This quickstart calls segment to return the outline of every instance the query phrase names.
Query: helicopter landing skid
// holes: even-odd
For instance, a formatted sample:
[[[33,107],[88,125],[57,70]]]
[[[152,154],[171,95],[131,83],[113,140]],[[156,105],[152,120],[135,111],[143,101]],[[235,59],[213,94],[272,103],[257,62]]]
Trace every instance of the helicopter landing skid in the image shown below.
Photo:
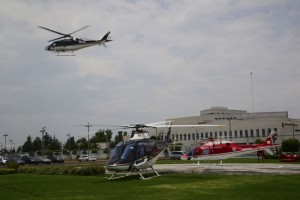
[[[140,178],[141,180],[145,180],[153,178],[158,177],[160,176],[156,170],[155,171],[153,167],[151,167],[151,168],[155,174],[154,176],[149,177],[145,178],[138,170],[137,172],[140,176]]]
[[[104,177],[108,180],[112,180],[121,178],[126,177],[130,175],[131,175],[132,171],[131,171],[124,176],[116,176],[117,174],[117,172],[115,172],[111,175],[113,176],[108,177]]]
[[[117,174],[117,172],[115,172],[109,177],[104,177],[108,180],[112,180],[126,177],[131,175],[133,173],[131,172],[136,172],[140,175],[140,179],[143,180],[151,179],[157,177],[159,177],[160,176],[156,170],[155,171],[153,167],[150,167],[155,174],[156,175],[154,175],[150,177],[144,177],[140,171],[139,170],[137,171],[131,171],[125,175],[121,176],[116,176]]]
[[[67,54],[69,53],[64,53],[64,54],[57,52],[56,56],[76,56],[74,53],[74,51],[70,51],[73,53]]]

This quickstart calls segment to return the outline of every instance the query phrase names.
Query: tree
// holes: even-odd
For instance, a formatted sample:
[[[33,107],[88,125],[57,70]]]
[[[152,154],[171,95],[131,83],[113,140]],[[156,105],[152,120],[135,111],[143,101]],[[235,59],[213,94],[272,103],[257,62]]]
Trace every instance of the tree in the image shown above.
[[[118,144],[119,142],[123,141],[123,136],[126,136],[127,134],[127,132],[119,131],[115,137],[114,140],[114,146]]]
[[[299,147],[300,145],[299,140],[290,138],[288,140],[284,140],[282,143],[282,151],[285,152],[297,152],[299,151]]]
[[[95,134],[90,140],[91,143],[108,142],[110,142],[112,137],[112,131],[107,129],[108,130],[98,130]]]
[[[87,139],[83,137],[81,139],[77,140],[77,144],[79,149],[87,149],[88,147]]]
[[[38,137],[36,137],[33,142],[33,147],[34,151],[36,151],[41,150],[42,144],[42,142],[40,138]]]
[[[61,144],[58,139],[54,136],[53,139],[50,135],[49,142],[49,143],[47,147],[48,150],[56,151],[61,149]]]
[[[68,139],[67,141],[64,145],[64,149],[73,150],[78,148],[78,145],[76,144],[74,136],[73,136],[69,138]]]
[[[22,151],[25,152],[30,152],[34,150],[33,147],[33,145],[32,140],[30,134],[27,138],[27,139],[22,146]]]

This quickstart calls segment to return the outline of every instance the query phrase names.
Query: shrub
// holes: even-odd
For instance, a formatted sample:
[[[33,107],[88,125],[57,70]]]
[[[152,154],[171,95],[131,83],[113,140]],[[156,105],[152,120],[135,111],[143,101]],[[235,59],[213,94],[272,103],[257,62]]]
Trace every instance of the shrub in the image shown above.
[[[6,164],[6,166],[7,168],[17,170],[19,168],[19,164],[16,162],[10,162]]]
[[[18,172],[14,169],[10,169],[6,168],[8,169],[2,168],[4,169],[0,169],[0,175],[3,175],[16,173]]]

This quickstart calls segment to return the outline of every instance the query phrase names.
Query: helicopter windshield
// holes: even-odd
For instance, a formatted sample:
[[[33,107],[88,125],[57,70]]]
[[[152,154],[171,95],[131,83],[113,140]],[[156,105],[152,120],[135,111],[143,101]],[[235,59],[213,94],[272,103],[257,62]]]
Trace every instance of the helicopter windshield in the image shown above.
[[[131,161],[133,161],[135,152],[135,144],[128,144],[125,148],[121,156],[121,159],[126,160],[130,162]]]
[[[119,159],[121,155],[124,148],[124,146],[123,142],[121,142],[118,144],[117,145],[113,151],[111,157],[113,160],[118,159]]]

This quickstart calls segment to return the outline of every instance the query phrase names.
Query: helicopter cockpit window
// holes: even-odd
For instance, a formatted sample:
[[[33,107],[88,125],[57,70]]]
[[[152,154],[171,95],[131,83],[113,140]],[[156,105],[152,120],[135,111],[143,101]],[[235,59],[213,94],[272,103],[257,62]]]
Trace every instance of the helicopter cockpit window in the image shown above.
[[[114,159],[119,158],[121,155],[122,151],[124,147],[123,142],[120,142],[115,148],[113,152],[112,153],[111,157]]]
[[[126,146],[121,156],[121,159],[129,161],[132,161],[134,159],[135,149],[134,144],[130,144]]]

